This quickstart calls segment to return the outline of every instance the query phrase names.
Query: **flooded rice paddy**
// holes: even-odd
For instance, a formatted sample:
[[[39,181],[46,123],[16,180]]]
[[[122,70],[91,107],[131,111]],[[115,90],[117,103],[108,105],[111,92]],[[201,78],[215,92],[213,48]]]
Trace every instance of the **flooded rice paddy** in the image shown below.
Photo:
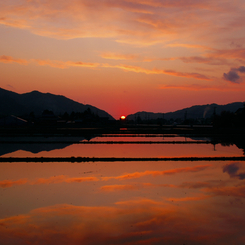
[[[200,157],[243,157],[243,150],[234,145],[216,144],[208,138],[197,138],[174,135],[130,135],[126,137],[122,135],[103,135],[87,139],[76,137],[59,138],[59,137],[13,138],[8,142],[9,138],[1,138],[0,149],[0,158],[23,157],[33,157],[37,158],[54,157],[97,157],[98,161],[82,162],[0,162],[0,230],[1,244],[136,244],[178,244],[182,245],[227,244],[245,245],[244,227],[245,223],[245,162],[228,160],[220,161],[189,161],[184,159],[180,161],[134,161],[133,158]],[[115,158],[132,158],[132,161],[100,161],[102,157]]]

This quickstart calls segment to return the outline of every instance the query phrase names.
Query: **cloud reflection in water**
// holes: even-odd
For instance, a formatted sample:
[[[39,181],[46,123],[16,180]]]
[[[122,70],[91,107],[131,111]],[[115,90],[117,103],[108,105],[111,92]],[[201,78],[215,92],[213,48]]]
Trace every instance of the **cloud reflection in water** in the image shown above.
[[[64,204],[36,209],[27,214],[7,218],[0,220],[0,232],[2,244],[110,244],[199,244],[210,244],[214,241],[218,244],[233,244],[234,238],[237,244],[242,244],[244,241],[243,228],[245,223],[243,218],[238,216],[231,218],[217,207],[212,210],[205,208],[200,204],[191,202],[186,205],[179,205],[147,199],[136,199],[117,203],[113,206],[103,207],[92,207],[76,206]]]
[[[245,243],[244,229],[245,221],[244,199],[245,195],[245,181],[237,176],[244,171],[244,163],[205,162],[177,162],[151,163],[142,162],[138,163],[88,163],[78,164],[64,163],[42,164],[2,164],[0,176],[0,193],[2,198],[0,202],[2,210],[11,210],[7,213],[1,212],[0,225],[1,244],[80,244],[123,244],[127,245],[138,244],[167,244],[171,245],[180,244],[203,245],[216,243],[216,245],[231,244],[241,245]],[[22,204],[20,198],[26,199]],[[3,176],[8,176],[5,180]],[[25,204],[25,208],[20,207]]]

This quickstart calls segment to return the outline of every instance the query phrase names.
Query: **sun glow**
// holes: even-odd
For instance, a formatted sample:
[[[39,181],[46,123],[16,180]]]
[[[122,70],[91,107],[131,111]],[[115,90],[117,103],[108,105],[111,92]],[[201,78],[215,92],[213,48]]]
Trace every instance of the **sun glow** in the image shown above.
[[[121,120],[125,120],[126,118],[123,114],[120,118]]]

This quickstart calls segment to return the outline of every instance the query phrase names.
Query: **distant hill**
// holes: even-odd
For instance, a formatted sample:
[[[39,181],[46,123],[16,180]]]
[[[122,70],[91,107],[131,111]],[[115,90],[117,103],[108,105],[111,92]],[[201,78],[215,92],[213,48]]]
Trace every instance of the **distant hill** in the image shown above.
[[[160,113],[146,112],[144,111],[133,114],[128,115],[127,118],[129,120],[134,120],[139,117],[143,120],[148,120],[162,118],[169,120],[172,118],[174,121],[178,118],[182,119],[182,120],[186,118],[187,119],[194,118],[192,119],[203,118],[209,118],[213,115],[214,111],[218,116],[222,111],[226,111],[235,112],[240,108],[243,108],[244,102],[236,102],[224,105],[213,104],[201,105],[197,105],[172,112],[164,113]]]
[[[56,95],[49,93],[42,93],[38,91],[33,91],[28,93],[20,94],[6,90],[0,88],[0,116],[6,116],[13,115],[18,116],[29,115],[32,111],[37,116],[41,115],[44,110],[48,110],[52,111],[56,115],[64,114],[66,112],[70,114],[72,111],[77,112],[83,112],[90,107],[91,112],[101,117],[107,117],[111,120],[115,119],[109,114],[107,112],[90,105],[86,105],[79,103],[60,95]]]

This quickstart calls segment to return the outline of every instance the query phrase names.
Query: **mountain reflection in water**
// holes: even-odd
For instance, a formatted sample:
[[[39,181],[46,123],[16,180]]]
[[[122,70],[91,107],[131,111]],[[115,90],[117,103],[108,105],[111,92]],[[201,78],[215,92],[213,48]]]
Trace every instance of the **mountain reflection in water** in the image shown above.
[[[89,141],[82,138],[69,138],[65,140],[62,138],[42,138],[34,141],[33,138],[22,139],[21,137],[13,143],[9,140],[5,142],[1,138],[0,149],[0,156],[9,157],[68,157],[72,156],[79,157],[187,157],[224,156],[239,156],[244,155],[245,148],[243,141],[233,140],[226,141],[218,139],[206,138],[200,138],[177,136],[162,138],[164,137],[141,137],[137,136],[133,137],[109,137],[91,136]],[[243,149],[243,153],[240,149]]]
[[[10,153],[16,152],[21,150],[35,154],[45,151],[48,152],[59,149],[63,149],[70,145],[71,145],[75,142],[81,141],[86,139],[83,137],[70,137],[66,138],[62,137],[17,137],[14,138],[10,137],[0,137],[0,149],[0,156]]]
[[[204,245],[208,244],[227,245],[233,244],[240,245],[245,244],[244,228],[245,222],[245,163],[241,161],[206,161],[198,162],[192,161],[166,162],[130,162],[48,163],[0,163],[0,230],[1,244],[85,244],[128,244],[167,244],[171,245],[180,244],[192,245],[197,244]],[[144,145],[117,145],[84,145],[77,144],[48,152],[35,153],[34,155],[57,154],[65,155],[70,154],[102,154],[107,148],[106,154],[121,154],[132,154],[153,155],[163,152],[169,155],[192,154],[198,149],[204,154],[243,154],[236,146],[228,147],[217,143],[215,152],[211,144],[197,145],[188,144]],[[13,154],[32,154],[20,151]]]

